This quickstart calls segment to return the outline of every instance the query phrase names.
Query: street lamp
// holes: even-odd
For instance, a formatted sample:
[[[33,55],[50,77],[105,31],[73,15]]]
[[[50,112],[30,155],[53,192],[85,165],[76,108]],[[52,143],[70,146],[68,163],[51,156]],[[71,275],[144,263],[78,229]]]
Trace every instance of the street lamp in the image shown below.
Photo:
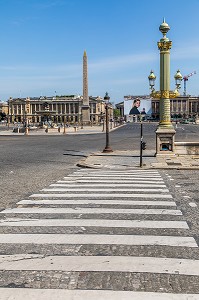
[[[149,83],[151,91],[154,91],[154,89],[156,77],[153,71],[151,70],[149,77],[148,75]]]
[[[174,98],[180,95],[179,92],[180,87],[181,89],[181,82],[183,78],[181,74],[179,68],[174,76],[176,88],[175,91],[169,91],[169,94],[170,98]],[[148,77],[150,89],[151,89],[151,94],[149,95],[153,98],[160,98],[161,94],[159,91],[155,91],[154,85],[155,86],[156,77],[154,73],[155,72],[151,70],[151,71]]]
[[[159,99],[160,115],[160,119],[158,127],[156,131],[156,154],[169,154],[174,153],[174,141],[175,131],[173,126],[171,122],[170,109],[170,99],[180,96],[179,90],[182,77],[179,70],[177,72],[174,77],[176,82],[176,89],[173,91],[170,90],[170,50],[172,46],[172,43],[166,35],[170,29],[169,25],[165,21],[163,18],[163,23],[159,27],[159,29],[163,35],[163,36],[157,44],[160,51],[160,90],[156,92],[155,87],[154,89],[156,77],[152,70],[149,76],[148,76],[151,92],[150,96],[155,99]]]
[[[108,113],[109,107],[109,100],[110,98],[107,92],[106,93],[104,98],[105,104],[106,102],[105,107],[105,112],[106,128],[106,145],[103,151],[103,153],[106,153],[113,152],[113,151],[110,146],[109,143],[109,111]]]
[[[174,76],[176,87],[176,88],[178,91],[181,87],[181,82],[183,78],[180,72],[180,70],[177,70],[176,74]]]

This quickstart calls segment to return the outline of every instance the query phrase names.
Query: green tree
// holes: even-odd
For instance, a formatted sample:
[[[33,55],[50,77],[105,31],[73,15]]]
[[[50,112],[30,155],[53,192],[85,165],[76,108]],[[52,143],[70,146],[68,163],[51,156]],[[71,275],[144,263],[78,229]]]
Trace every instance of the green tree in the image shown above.
[[[120,110],[119,109],[115,109],[114,108],[113,113],[114,118],[118,118],[121,117]]]

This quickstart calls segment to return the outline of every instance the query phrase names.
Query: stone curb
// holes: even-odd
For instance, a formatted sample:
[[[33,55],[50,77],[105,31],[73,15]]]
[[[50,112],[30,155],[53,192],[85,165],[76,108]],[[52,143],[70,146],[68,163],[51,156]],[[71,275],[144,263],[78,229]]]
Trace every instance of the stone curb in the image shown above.
[[[154,169],[171,170],[199,170],[199,167],[197,166],[178,166],[160,166],[162,165],[156,166],[149,165],[147,166],[143,166],[142,169]],[[80,162],[76,164],[78,167],[85,168],[99,169],[106,168],[113,168],[113,165],[109,165],[109,167],[103,165],[99,165],[97,166],[92,164],[88,164],[80,161]],[[131,166],[124,168],[124,166],[121,166],[122,170],[123,169],[141,168],[138,166]]]
[[[89,155],[85,159],[81,160],[76,164],[78,167],[87,168],[97,169],[108,168],[112,168],[117,165],[117,168],[128,169],[136,168],[137,169],[141,167],[139,165],[131,166],[127,166],[121,165],[120,168],[117,162],[117,164],[107,165],[101,164],[99,163],[95,165],[94,163],[88,163],[87,161],[89,157],[95,158],[94,157],[94,156],[99,157],[109,156],[114,157],[117,159],[119,157],[130,157],[130,155],[114,154],[104,154],[97,152],[95,155],[94,153]],[[178,164],[170,166],[165,164],[166,163],[161,163],[155,162],[157,163],[143,164],[142,170],[143,169],[153,169],[172,170],[199,170],[199,164],[198,166],[184,165],[183,166],[183,162],[179,160],[179,164],[180,162],[182,165],[178,165]],[[145,160],[146,158],[148,156],[145,156]]]

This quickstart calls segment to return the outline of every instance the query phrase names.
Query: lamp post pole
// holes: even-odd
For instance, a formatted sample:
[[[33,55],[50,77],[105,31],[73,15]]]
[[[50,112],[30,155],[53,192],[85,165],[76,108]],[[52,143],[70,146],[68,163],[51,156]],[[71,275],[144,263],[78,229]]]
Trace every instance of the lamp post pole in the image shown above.
[[[83,111],[81,106],[81,129],[83,129]]]
[[[174,77],[176,81],[176,88],[174,91],[170,91],[170,50],[172,46],[172,43],[166,35],[170,28],[168,24],[166,23],[164,19],[162,24],[159,27],[159,29],[163,35],[163,36],[157,44],[160,51],[160,90],[155,92],[154,86],[156,77],[152,70],[148,77],[151,90],[151,98],[159,99],[160,109],[160,119],[158,127],[156,131],[156,155],[163,154],[169,154],[174,153],[174,142],[175,130],[171,122],[170,111],[170,99],[178,97],[180,95],[179,90],[182,78],[179,69]]]
[[[66,134],[66,116],[64,116],[64,127],[63,134]]]
[[[28,135],[29,134],[28,123],[27,111],[25,111],[25,135]]]
[[[109,98],[108,93],[106,93],[104,99],[106,101],[105,108],[105,114],[106,130],[106,145],[103,151],[103,153],[106,153],[113,152],[113,151],[110,146],[109,137],[109,114],[108,109],[109,111],[109,105],[108,105],[110,97]]]

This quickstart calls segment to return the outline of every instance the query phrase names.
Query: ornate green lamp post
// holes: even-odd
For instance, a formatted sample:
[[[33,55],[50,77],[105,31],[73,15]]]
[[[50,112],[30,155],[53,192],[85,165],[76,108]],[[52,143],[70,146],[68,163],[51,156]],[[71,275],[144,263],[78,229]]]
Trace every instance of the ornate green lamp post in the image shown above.
[[[151,94],[150,94],[152,98],[159,99],[160,113],[160,121],[158,127],[156,131],[156,155],[161,154],[169,154],[174,153],[174,141],[175,131],[173,126],[171,122],[170,111],[170,99],[179,96],[179,92],[180,84],[182,77],[179,70],[177,72],[174,77],[176,81],[176,88],[174,91],[170,91],[170,51],[172,43],[166,35],[170,28],[168,24],[166,23],[164,18],[162,25],[160,25],[159,30],[162,32],[163,36],[157,44],[160,51],[160,91],[155,91],[155,84],[156,76],[152,70],[148,77],[151,90]]]

